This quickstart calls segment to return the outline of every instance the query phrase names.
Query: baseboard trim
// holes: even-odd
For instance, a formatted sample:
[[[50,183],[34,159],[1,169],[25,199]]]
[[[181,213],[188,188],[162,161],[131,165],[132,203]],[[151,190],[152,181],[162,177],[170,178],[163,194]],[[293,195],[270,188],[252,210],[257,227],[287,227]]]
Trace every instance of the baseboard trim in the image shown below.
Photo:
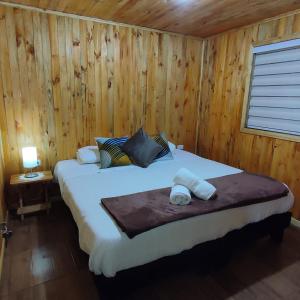
[[[3,264],[4,260],[5,246],[5,241],[6,240],[2,239],[1,251],[0,256],[0,280],[1,282],[2,274]]]
[[[300,228],[300,221],[292,217],[291,224],[295,226]]]
[[[0,257],[0,282],[2,277],[3,264],[4,260],[5,248],[6,244],[5,246],[5,240],[3,237],[2,240],[1,250]],[[6,211],[6,215],[5,220],[7,225],[8,219],[8,211]]]

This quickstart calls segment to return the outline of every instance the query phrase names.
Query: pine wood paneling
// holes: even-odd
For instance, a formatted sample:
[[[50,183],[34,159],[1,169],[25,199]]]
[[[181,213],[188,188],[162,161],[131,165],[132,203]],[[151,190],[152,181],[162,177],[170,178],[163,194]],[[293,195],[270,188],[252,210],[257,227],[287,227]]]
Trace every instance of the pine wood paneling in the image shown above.
[[[1,223],[6,221],[6,208],[4,196],[5,179],[4,160],[3,144],[2,131],[5,116],[4,109],[4,96],[2,80],[1,79],[3,74],[0,71],[0,221]],[[2,273],[2,269],[4,253],[4,240],[1,234],[0,239],[0,281],[1,279]],[[1,33],[0,36],[0,45],[2,40],[1,37]],[[1,19],[0,21],[0,28],[1,26]],[[0,52],[1,54],[1,49]]]
[[[197,113],[202,52],[202,41],[181,36],[143,30],[136,28],[105,24],[79,19],[4,6],[0,6],[0,75],[1,103],[3,110],[0,121],[3,129],[4,151],[7,175],[22,171],[21,148],[28,145],[36,145],[43,169],[52,168],[58,160],[73,158],[78,147],[95,143],[94,136],[115,136],[131,134],[142,125],[152,134],[164,129],[172,142],[184,144],[187,150],[195,150]]]
[[[0,222],[6,222],[6,207],[4,197],[5,173],[4,170],[4,161],[2,144],[2,140],[1,129],[0,131]],[[0,279],[1,281],[2,273],[2,269],[4,253],[4,240],[0,234]],[[0,106],[0,112],[2,112],[1,108]],[[1,94],[0,96],[0,101],[1,99]]]
[[[0,140],[1,138],[0,145],[0,222],[4,222],[6,218],[6,210],[4,198],[4,191],[5,179],[4,164],[4,160],[2,148],[2,139],[0,134]]]
[[[293,211],[295,216],[300,218],[300,143],[245,133],[240,132],[243,102],[247,79],[250,71],[248,61],[252,43],[261,42],[271,39],[283,38],[293,34],[300,33],[300,14],[295,13],[289,16],[251,26],[237,30],[229,31],[211,38],[206,41],[204,53],[203,76],[200,109],[199,143],[198,152],[203,156],[253,172],[257,172],[272,176],[288,184],[296,196],[296,201]]]
[[[6,165],[6,175],[22,171],[21,147],[36,144],[43,169],[52,168],[58,160],[73,158],[78,147],[94,143],[94,137],[131,134],[143,124],[151,134],[164,129],[174,143],[185,145],[187,150],[194,150],[198,134],[198,151],[203,156],[245,169],[273,176],[287,183],[296,195],[294,215],[300,218],[300,143],[242,133],[240,127],[243,101],[249,69],[247,64],[251,44],[300,32],[300,14],[294,14],[236,30],[229,31],[203,41],[177,35],[173,35],[131,27],[107,24],[4,6],[0,6],[0,123],[4,143],[3,153]],[[202,53],[203,42],[205,46],[203,72],[201,85]]]
[[[206,37],[218,33],[237,27],[252,23],[300,8],[300,2],[296,0],[274,0],[270,1],[264,0],[207,0],[203,1],[195,0],[174,0],[170,1],[162,0],[140,0],[136,1],[128,0],[103,0],[99,1],[91,0],[66,0],[62,1],[44,0],[40,1],[34,0],[8,0],[7,2],[15,3],[68,13],[98,18],[112,21],[141,26],[202,37]]]

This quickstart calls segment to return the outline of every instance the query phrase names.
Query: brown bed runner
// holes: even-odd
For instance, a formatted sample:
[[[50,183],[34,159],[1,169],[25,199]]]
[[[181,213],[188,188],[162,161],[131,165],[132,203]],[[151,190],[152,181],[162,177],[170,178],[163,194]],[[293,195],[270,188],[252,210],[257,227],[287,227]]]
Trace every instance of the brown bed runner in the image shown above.
[[[149,191],[123,196],[102,199],[102,204],[111,215],[122,230],[131,238],[139,234],[159,226],[175,221],[191,217],[227,209],[249,205],[273,200],[287,195],[289,191],[285,185],[269,177],[261,176],[244,172],[240,173],[206,180],[216,187],[217,193],[215,198],[207,201],[200,200],[192,195],[192,201],[189,205],[181,206],[174,205],[169,202],[169,197],[171,188],[167,188]]]

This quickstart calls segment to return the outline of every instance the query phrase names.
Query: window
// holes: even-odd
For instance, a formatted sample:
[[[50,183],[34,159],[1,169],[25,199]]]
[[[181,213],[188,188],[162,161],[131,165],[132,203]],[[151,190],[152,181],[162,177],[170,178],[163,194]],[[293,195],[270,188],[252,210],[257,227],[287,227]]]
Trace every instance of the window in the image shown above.
[[[254,130],[259,133],[271,136],[281,137],[288,136],[296,139],[300,139],[300,39],[294,39],[292,40],[254,47],[252,51],[252,69],[246,105],[244,109],[242,128],[248,129],[254,133]]]

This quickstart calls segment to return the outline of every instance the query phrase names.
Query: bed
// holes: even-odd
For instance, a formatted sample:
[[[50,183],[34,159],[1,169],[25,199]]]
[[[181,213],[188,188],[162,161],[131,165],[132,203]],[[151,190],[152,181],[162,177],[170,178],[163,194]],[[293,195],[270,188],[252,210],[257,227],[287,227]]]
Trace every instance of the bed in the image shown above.
[[[172,179],[177,170],[184,167],[189,169],[203,179],[218,177],[242,172],[243,171],[214,161],[205,159],[188,152],[176,149],[173,155],[175,160],[157,161],[145,169],[133,165],[106,169],[99,169],[98,164],[89,164],[81,165],[75,160],[68,160],[57,162],[54,173],[59,185],[63,199],[70,209],[79,230],[79,241],[81,249],[89,255],[89,269],[97,275],[101,274],[107,277],[114,277],[118,272],[146,264],[164,257],[178,254],[195,246],[209,241],[221,238],[231,231],[242,228],[248,224],[259,222],[273,215],[286,213],[291,209],[294,199],[291,192],[286,196],[275,200],[217,212],[190,218],[170,223],[153,229],[138,235],[132,239],[122,232],[100,203],[102,198],[124,195],[172,186]]]

